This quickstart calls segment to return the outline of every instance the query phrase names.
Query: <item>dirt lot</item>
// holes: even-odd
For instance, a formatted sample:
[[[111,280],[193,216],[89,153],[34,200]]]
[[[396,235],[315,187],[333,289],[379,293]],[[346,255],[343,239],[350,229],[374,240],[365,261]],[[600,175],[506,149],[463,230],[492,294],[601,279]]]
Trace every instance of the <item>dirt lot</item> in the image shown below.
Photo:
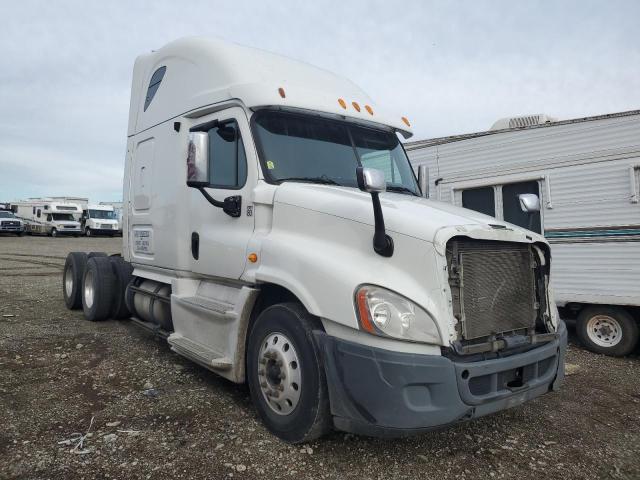
[[[290,446],[271,436],[258,422],[245,387],[232,384],[172,353],[166,344],[125,321],[85,322],[81,311],[66,311],[61,294],[61,272],[66,253],[73,250],[119,252],[121,239],[89,238],[0,237],[0,463],[0,479],[140,478],[424,478],[536,478],[640,478],[640,358],[613,359],[589,353],[572,344],[567,356],[571,371],[563,390],[510,410],[449,429],[409,439],[386,441],[337,433],[307,446]],[[77,434],[89,432],[82,446],[75,449]]]

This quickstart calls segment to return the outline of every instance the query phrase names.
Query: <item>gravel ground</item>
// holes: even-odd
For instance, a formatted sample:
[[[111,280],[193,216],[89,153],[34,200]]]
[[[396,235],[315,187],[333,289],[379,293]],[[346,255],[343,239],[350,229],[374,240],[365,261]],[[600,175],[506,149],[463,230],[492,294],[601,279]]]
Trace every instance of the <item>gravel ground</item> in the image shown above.
[[[92,238],[0,237],[0,446],[0,479],[180,478],[380,478],[470,478],[640,479],[640,357],[617,359],[587,353],[571,342],[567,357],[570,373],[563,389],[519,407],[451,428],[408,439],[387,441],[337,433],[308,445],[290,446],[271,436],[257,420],[246,387],[232,384],[172,353],[165,343],[125,321],[86,322],[81,311],[66,311],[61,293],[61,273],[66,253],[73,250],[119,252],[122,239]],[[85,435],[82,445],[76,447],[78,434]]]

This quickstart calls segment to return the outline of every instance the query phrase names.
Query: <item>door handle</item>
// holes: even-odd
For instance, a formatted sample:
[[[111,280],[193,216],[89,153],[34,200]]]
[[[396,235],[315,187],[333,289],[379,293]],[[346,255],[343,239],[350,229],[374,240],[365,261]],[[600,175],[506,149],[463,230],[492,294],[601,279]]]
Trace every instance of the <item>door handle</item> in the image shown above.
[[[196,232],[192,232],[191,237],[191,252],[194,259],[197,260],[199,259],[199,234]]]

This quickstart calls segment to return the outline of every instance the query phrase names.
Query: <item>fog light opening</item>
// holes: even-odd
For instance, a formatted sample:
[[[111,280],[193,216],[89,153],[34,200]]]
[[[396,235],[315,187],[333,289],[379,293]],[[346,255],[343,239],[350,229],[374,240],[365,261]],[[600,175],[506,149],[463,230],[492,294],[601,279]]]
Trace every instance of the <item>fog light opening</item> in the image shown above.
[[[469,378],[469,372],[468,370],[464,370],[461,375],[461,377],[465,380]]]

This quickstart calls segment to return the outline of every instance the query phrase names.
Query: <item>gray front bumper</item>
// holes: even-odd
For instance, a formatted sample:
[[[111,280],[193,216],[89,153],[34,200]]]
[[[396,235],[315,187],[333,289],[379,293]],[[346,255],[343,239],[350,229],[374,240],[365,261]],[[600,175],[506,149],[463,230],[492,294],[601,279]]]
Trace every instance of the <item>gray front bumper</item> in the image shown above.
[[[500,411],[523,403],[558,387],[564,378],[564,359],[567,341],[566,326],[561,322],[556,340],[527,351],[501,358],[471,362],[453,361],[443,356],[411,354],[394,352],[349,342],[318,332],[316,338],[322,351],[334,424],[337,429],[361,434],[392,437],[408,435]]]

